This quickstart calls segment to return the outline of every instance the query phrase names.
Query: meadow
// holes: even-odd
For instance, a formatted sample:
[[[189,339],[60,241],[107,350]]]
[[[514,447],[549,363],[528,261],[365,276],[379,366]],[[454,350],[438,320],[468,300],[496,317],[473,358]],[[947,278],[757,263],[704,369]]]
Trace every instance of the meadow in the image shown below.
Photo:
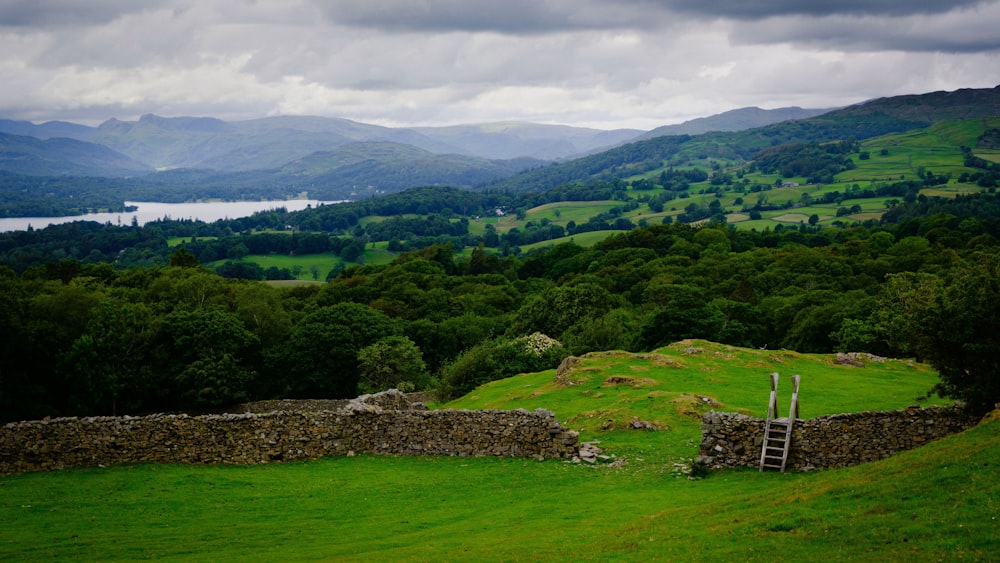
[[[788,375],[801,372],[803,417],[834,412],[906,407],[921,398],[937,377],[927,367],[906,361],[867,362],[863,368],[836,365],[829,356],[733,348],[700,341],[685,341],[651,354],[601,353],[585,357],[574,369],[557,379],[553,371],[527,374],[487,384],[443,408],[549,408],[586,440],[597,440],[615,462],[595,465],[507,458],[414,457],[358,455],[299,463],[244,466],[144,465],[0,476],[0,558],[6,561],[69,560],[445,560],[674,560],[697,561],[742,560],[988,560],[1000,552],[1000,507],[997,503],[1000,420],[886,460],[848,469],[786,474],[729,469],[691,480],[684,472],[697,452],[700,413],[713,408],[760,414],[767,405],[767,372],[778,370],[785,377],[781,405],[787,405]],[[655,422],[656,430],[623,429],[632,417]]]

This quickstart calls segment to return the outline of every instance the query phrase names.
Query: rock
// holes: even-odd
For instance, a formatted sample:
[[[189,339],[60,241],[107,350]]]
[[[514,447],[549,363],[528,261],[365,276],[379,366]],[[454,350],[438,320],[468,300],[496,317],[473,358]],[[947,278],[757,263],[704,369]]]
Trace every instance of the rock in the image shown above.
[[[651,422],[638,419],[637,417],[633,417],[628,426],[633,429],[655,429],[655,426]]]

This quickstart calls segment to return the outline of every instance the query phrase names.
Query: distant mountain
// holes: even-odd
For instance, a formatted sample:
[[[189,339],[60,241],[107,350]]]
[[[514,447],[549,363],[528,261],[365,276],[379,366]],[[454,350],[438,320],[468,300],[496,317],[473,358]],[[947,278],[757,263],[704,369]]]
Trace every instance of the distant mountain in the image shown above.
[[[329,151],[320,151],[287,164],[277,171],[274,180],[300,186],[314,197],[340,199],[356,197],[361,194],[398,192],[412,187],[436,185],[470,188],[497,181],[532,167],[542,166],[545,162],[529,158],[498,160],[491,160],[462,155],[441,155],[405,144],[384,142],[357,142],[341,146]]]
[[[547,160],[554,160],[577,156],[597,150],[611,148],[632,140],[642,134],[641,130],[629,129],[607,130],[523,122],[496,122],[492,123],[434,127],[424,127],[412,128],[416,132],[455,147],[458,153],[492,159],[503,158],[532,157]]]
[[[758,107],[745,107],[706,117],[693,119],[679,124],[661,126],[641,135],[633,140],[643,140],[668,135],[697,135],[715,131],[724,132],[740,131],[764,126],[794,119],[805,119],[829,112],[829,109],[805,109],[798,107],[789,107],[773,109],[762,109]]]
[[[395,128],[362,123],[345,119],[303,116],[282,116],[231,122],[208,117],[177,117],[167,118],[149,114],[135,121],[109,120],[95,128],[64,122],[51,122],[38,125],[24,121],[0,120],[0,132],[37,137],[41,139],[64,137],[99,143],[157,169],[196,168],[226,171],[244,171],[276,168],[317,151],[329,150],[353,142],[386,142],[406,144],[437,154],[458,154],[495,160],[525,157],[544,160],[562,159],[616,146],[634,138],[643,131],[630,129],[608,131],[586,128],[518,122],[509,122],[441,127]]]
[[[204,169],[173,169],[146,176],[143,185],[158,185],[165,195],[173,192],[196,193],[200,198],[223,197],[288,197],[306,191],[314,198],[330,200],[361,199],[420,186],[449,186],[466,189],[490,183],[547,163],[533,159],[490,160],[461,155],[439,155],[401,143],[377,142],[352,142],[327,151],[318,151],[273,170],[226,172]]]
[[[217,186],[231,185],[250,186],[264,181],[287,187],[290,183],[338,192],[360,186],[387,191],[420,185],[476,186],[497,181],[495,187],[517,191],[540,191],[561,183],[623,176],[709,157],[749,159],[760,149],[782,143],[868,137],[925,126],[939,120],[1000,115],[1000,87],[883,98],[805,118],[821,110],[744,108],[644,133],[630,129],[608,131],[564,126],[509,122],[441,127],[391,128],[343,119],[301,116],[282,116],[243,121],[225,121],[209,117],[162,117],[148,114],[135,121],[108,120],[97,128],[58,121],[38,124],[0,119],[0,170],[32,175],[132,176],[153,169],[182,171],[160,176],[153,183],[175,178],[188,187],[203,178]],[[683,132],[691,137],[658,144],[651,141]],[[510,177],[522,169],[526,174]]]
[[[149,167],[101,145],[67,138],[53,138],[44,140],[33,137],[0,133],[0,170],[26,175],[39,176],[94,176],[117,177],[141,175],[152,171]]]
[[[74,123],[61,121],[51,121],[36,125],[31,122],[0,119],[0,133],[34,137],[40,139],[46,139],[62,137],[86,141],[90,141],[96,131],[94,128]]]
[[[411,133],[339,119],[300,117],[279,117],[237,122],[227,122],[211,118],[194,118],[188,117],[166,118],[153,115],[146,115],[134,122],[110,120],[100,126],[93,140],[157,168],[204,168],[228,171],[271,169],[279,167],[290,161],[320,150],[326,150],[358,140],[384,140],[413,143],[423,140]],[[434,142],[427,140],[424,144],[434,146]]]
[[[601,153],[528,171],[497,182],[487,188],[515,192],[540,192],[561,184],[619,178],[651,171],[666,166],[683,166],[705,158],[751,159],[760,149],[795,142],[823,142],[853,138],[861,140],[891,133],[926,127],[938,121],[1000,116],[1000,87],[990,89],[972,89],[883,98],[825,113],[811,118],[790,120],[741,131],[704,133],[700,135],[661,136],[629,143]]]
[[[93,141],[103,144],[156,168],[180,168],[189,167],[231,171],[275,168],[317,151],[330,150],[350,142],[386,142],[410,145],[437,154],[458,154],[495,160],[527,157],[550,160],[576,155],[619,144],[641,133],[637,130],[604,131],[593,129],[525,123],[506,123],[445,127],[391,128],[335,118],[285,116],[230,122],[207,118],[178,117],[172,118],[146,115],[134,122],[111,120],[103,123],[91,137]]]

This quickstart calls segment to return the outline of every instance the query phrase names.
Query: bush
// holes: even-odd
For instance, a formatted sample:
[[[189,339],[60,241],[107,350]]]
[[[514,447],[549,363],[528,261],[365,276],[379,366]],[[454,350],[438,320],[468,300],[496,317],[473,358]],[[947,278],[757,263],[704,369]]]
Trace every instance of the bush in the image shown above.
[[[501,338],[485,341],[460,354],[453,361],[442,368],[439,395],[440,400],[450,400],[466,394],[478,386],[491,381],[502,379],[521,373],[529,373],[555,368],[568,354],[561,343],[543,334],[537,332],[530,335],[513,339]]]

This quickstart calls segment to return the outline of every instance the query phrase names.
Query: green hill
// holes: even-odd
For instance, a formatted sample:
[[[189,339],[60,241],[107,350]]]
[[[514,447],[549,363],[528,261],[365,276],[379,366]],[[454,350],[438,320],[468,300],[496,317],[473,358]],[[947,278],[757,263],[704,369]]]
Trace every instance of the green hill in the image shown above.
[[[639,140],[669,135],[696,135],[716,131],[739,131],[768,125],[794,119],[804,119],[827,113],[830,109],[805,109],[798,107],[788,107],[772,109],[762,109],[758,107],[745,107],[728,111],[715,115],[690,120],[683,123],[658,127],[643,134],[634,140]]]
[[[53,138],[42,140],[33,137],[0,133],[0,170],[18,174],[33,176],[99,176],[118,177],[145,174],[151,171],[149,167],[109,148],[98,144],[66,138]]]
[[[784,389],[779,382],[779,404],[788,405],[791,374],[801,374],[801,413],[804,418],[847,412],[900,409],[921,402],[938,378],[927,366],[901,360],[870,361],[862,368],[834,364],[835,356],[798,353],[786,350],[754,350],[688,339],[650,353],[600,352],[589,354],[564,373],[546,372],[527,374],[486,384],[446,407],[475,409],[548,408],[572,428],[585,431],[582,440],[600,439],[606,448],[627,456],[638,450],[664,462],[692,456],[689,444],[699,441],[701,414],[710,410],[734,411],[764,417],[769,395],[768,373],[777,372],[784,376]],[[644,420],[669,433],[637,433],[629,428],[633,419]],[[946,404],[941,399],[932,398],[929,403]]]
[[[490,188],[520,192],[539,192],[559,184],[638,175],[671,166],[685,166],[708,159],[749,160],[761,149],[793,143],[822,142],[849,139],[864,140],[888,134],[924,128],[945,120],[986,118],[1000,115],[1000,87],[991,89],[968,89],[879,99],[805,119],[791,120],[737,132],[712,132],[694,136],[669,136],[638,141],[597,154],[531,171],[501,181]]]
[[[419,186],[438,185],[457,186],[466,188],[491,182],[517,173],[527,168],[540,165],[541,161],[532,159],[496,160],[453,154],[436,154],[410,145],[386,142],[356,142],[327,151],[319,151],[285,165],[278,172],[276,181],[300,185],[316,197],[331,198],[357,198],[362,189],[373,190],[377,193],[392,193]]]
[[[862,369],[831,365],[831,357],[732,348],[691,340],[642,356],[613,353],[590,355],[557,385],[553,372],[520,376],[485,386],[450,406],[547,406],[616,456],[617,463],[592,466],[502,458],[361,456],[255,467],[158,465],[73,470],[0,477],[0,557],[6,560],[78,559],[126,560],[285,559],[491,561],[508,560],[774,560],[776,553],[789,560],[988,560],[999,551],[997,495],[1000,421],[996,420],[880,462],[839,470],[791,474],[727,471],[690,481],[680,467],[697,453],[697,419],[707,408],[760,410],[767,404],[766,372],[803,373],[802,404],[808,416],[825,412],[906,406],[935,376],[924,367],[903,362],[872,362]],[[608,416],[634,416],[656,420],[659,430],[598,430]]]

